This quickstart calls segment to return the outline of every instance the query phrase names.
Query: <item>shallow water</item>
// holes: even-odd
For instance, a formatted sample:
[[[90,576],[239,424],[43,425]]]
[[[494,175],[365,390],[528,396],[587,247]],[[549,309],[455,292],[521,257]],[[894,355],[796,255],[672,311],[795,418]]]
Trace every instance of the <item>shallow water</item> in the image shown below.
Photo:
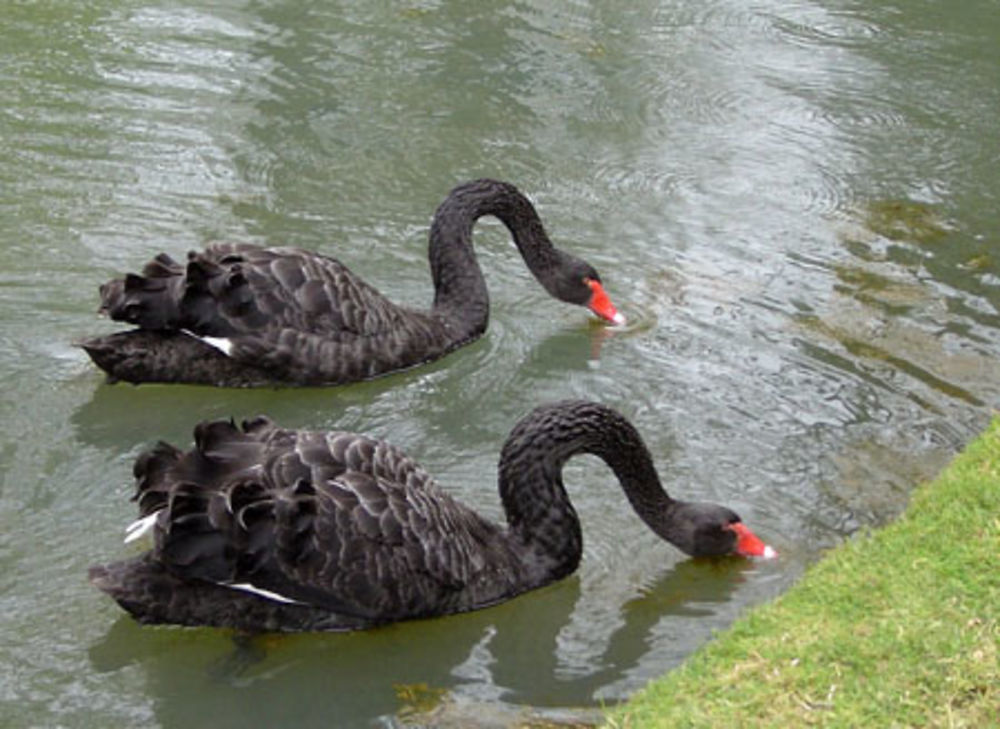
[[[618,700],[671,667],[749,606],[782,592],[824,548],[897,515],[914,484],[932,475],[984,425],[1000,399],[1000,263],[997,252],[1000,17],[993,2],[911,3],[903,10],[850,2],[411,3],[310,4],[273,2],[151,3],[94,1],[6,7],[0,30],[0,339],[1,418],[2,716],[13,726],[372,726],[443,704],[458,707],[454,725],[492,725],[512,707],[587,707]],[[773,563],[694,563],[661,543],[630,513],[604,464],[588,457],[571,462],[565,476],[585,528],[585,559],[577,576],[485,612],[349,635],[293,636],[240,643],[222,631],[139,628],[85,581],[86,566],[126,555],[121,530],[132,517],[130,470],[135,455],[160,437],[184,445],[198,419],[267,413],[286,426],[364,430],[404,446],[460,498],[501,519],[494,478],[498,449],[515,420],[539,400],[593,397],[622,409],[644,433],[671,493],[729,504],[783,555]],[[593,263],[632,324],[616,332],[549,298],[529,277],[498,222],[482,221],[475,242],[493,296],[487,337],[431,366],[336,390],[238,390],[108,386],[71,341],[116,327],[95,317],[98,284],[164,250],[178,256],[212,238],[296,245],[335,255],[401,303],[427,305],[426,228],[434,208],[452,184],[480,175],[510,179],[534,198],[554,240]]]

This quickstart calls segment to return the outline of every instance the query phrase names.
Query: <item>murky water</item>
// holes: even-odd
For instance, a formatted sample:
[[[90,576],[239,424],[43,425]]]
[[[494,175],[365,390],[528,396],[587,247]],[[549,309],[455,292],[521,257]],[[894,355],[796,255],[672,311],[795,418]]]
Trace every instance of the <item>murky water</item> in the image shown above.
[[[464,716],[455,726],[489,723],[506,708],[591,706],[619,699],[672,666],[746,608],[784,590],[824,548],[898,513],[914,483],[932,475],[983,426],[1000,399],[1000,263],[998,259],[1000,14],[996,2],[915,3],[899,8],[854,2],[355,3],[229,2],[93,2],[8,4],[0,21],[0,374],[4,382],[0,424],[3,635],[0,712],[11,726],[369,726],[445,702]],[[266,413],[287,426],[350,428],[383,436],[406,448],[458,496],[500,519],[494,472],[500,444],[516,419],[538,401],[571,396],[595,397],[624,410],[644,433],[672,493],[730,504],[783,554],[772,564],[695,564],[657,541],[631,514],[600,461],[577,459],[565,474],[585,527],[586,554],[577,576],[483,612],[352,635],[281,637],[241,645],[221,631],[139,628],[84,580],[88,564],[125,555],[121,529],[132,518],[130,461],[159,437],[186,444],[198,419]],[[337,390],[255,391],[107,386],[71,341],[115,327],[95,317],[98,284],[164,250],[177,255],[216,237],[296,245],[332,253],[401,302],[422,306],[431,300],[425,254],[428,217],[453,183],[483,174],[512,180],[534,197],[555,241],[592,261],[635,326],[612,334],[552,300],[530,279],[498,223],[482,222],[475,243],[493,295],[492,325],[485,339],[429,367]]]

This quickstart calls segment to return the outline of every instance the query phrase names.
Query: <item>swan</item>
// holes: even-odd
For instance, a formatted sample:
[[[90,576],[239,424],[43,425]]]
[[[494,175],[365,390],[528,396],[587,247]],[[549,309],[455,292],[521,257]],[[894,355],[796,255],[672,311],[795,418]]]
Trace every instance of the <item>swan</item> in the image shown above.
[[[587,307],[600,318],[619,325],[625,319],[612,304],[596,270],[585,261],[553,246],[532,203],[514,186],[505,182],[482,178],[456,186],[437,209],[429,233],[429,257],[434,289],[433,305],[428,312],[397,306],[334,258],[297,248],[216,242],[200,252],[192,251],[183,265],[163,252],[147,264],[142,271],[101,285],[101,313],[138,328],[79,342],[95,364],[107,373],[109,381],[187,383],[222,386],[297,385],[335,385],[366,379],[431,361],[479,338],[488,327],[489,295],[470,240],[476,219],[491,214],[505,223],[530,271],[554,298]]]
[[[499,490],[507,525],[493,523],[445,493],[421,466],[391,444],[359,434],[282,429],[263,416],[237,426],[230,421],[201,422],[194,430],[195,447],[187,453],[162,442],[138,458],[134,466],[140,519],[129,528],[127,542],[152,531],[153,547],[139,556],[89,569],[90,581],[140,622],[226,627],[252,632],[363,629],[396,621],[457,613],[487,607],[568,576],[578,567],[582,552],[581,526],[561,480],[562,467],[574,454],[591,453],[603,459],[614,472],[634,510],[654,533],[691,556],[735,554],[768,557],[776,555],[728,507],[675,500],[663,490],[650,454],[636,429],[619,412],[595,402],[570,400],[539,406],[518,422],[503,445],[499,463]]]

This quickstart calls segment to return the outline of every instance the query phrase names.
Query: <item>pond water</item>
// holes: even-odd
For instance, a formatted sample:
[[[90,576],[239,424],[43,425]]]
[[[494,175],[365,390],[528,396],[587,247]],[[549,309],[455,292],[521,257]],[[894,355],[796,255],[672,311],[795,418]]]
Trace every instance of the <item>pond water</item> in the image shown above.
[[[63,1],[5,6],[0,29],[0,376],[4,382],[0,428],[3,635],[0,712],[9,726],[390,726],[410,721],[461,726],[503,725],[522,712],[594,707],[621,699],[678,662],[747,608],[780,593],[826,548],[897,515],[914,485],[934,474],[984,426],[1000,399],[1000,260],[996,217],[1000,199],[1000,14],[995,1],[890,3],[774,1],[308,3],[242,0],[215,2]],[[579,573],[560,583],[479,613],[347,635],[301,635],[241,641],[223,631],[139,627],[85,581],[87,566],[126,555],[122,529],[132,518],[130,463],[158,438],[186,446],[199,419],[266,413],[285,426],[358,430],[389,439],[413,455],[458,497],[501,520],[494,475],[500,445],[517,418],[538,402],[571,396],[596,398],[622,410],[646,437],[668,489],[677,496],[729,504],[782,554],[770,563],[690,561],[649,533],[628,508],[605,465],[591,457],[573,460],[564,476],[583,522],[586,554]],[[425,235],[432,210],[454,184],[481,175],[511,180],[533,197],[555,242],[591,261],[633,325],[612,332],[546,295],[528,274],[498,222],[481,221],[475,243],[492,295],[491,329],[482,340],[432,365],[363,384],[333,389],[232,391],[190,387],[109,386],[72,341],[117,327],[96,317],[97,285],[163,251],[179,256],[213,238],[294,245],[335,255],[397,301],[423,307],[431,301]]]

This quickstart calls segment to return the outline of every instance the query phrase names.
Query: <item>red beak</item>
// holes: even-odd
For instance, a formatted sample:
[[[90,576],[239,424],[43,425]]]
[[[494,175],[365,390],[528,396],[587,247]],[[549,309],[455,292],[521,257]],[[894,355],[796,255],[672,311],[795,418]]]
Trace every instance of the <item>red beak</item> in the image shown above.
[[[620,314],[612,303],[600,282],[592,279],[586,279],[586,283],[592,292],[591,298],[587,305],[594,313],[603,319],[615,324],[622,324],[626,321],[624,315]]]
[[[735,522],[725,527],[737,533],[737,540],[734,550],[735,553],[743,556],[752,556],[761,557],[768,559],[777,556],[777,552],[771,547],[767,545],[749,529],[746,525],[741,522]]]

